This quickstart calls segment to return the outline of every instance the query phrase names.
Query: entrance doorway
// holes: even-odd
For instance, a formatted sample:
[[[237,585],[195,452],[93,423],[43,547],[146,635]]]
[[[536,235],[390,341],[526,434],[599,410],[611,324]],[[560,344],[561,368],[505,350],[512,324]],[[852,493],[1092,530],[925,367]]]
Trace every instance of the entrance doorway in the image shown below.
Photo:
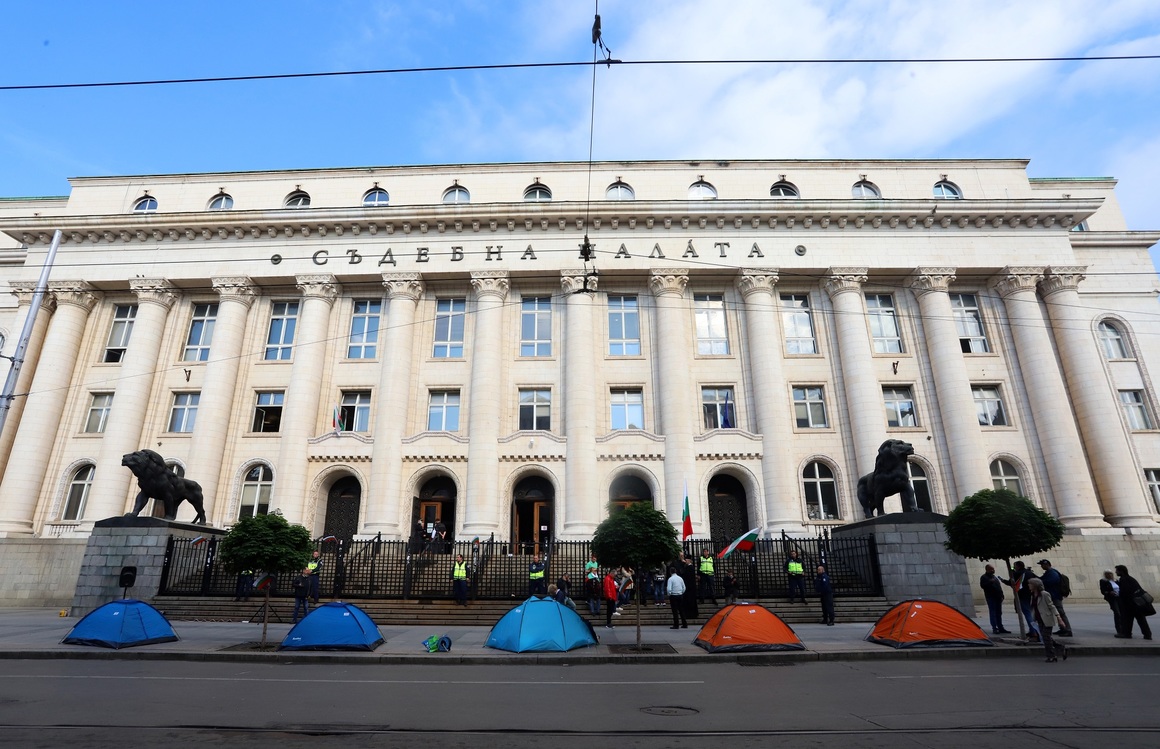
[[[615,479],[609,487],[609,515],[617,512],[636,502],[647,502],[652,506],[653,500],[651,490],[645,480],[633,475],[622,475]]]
[[[553,533],[553,519],[554,489],[550,482],[542,477],[535,476],[524,479],[517,484],[513,492],[512,515],[512,531],[513,553],[520,554],[542,554]]]
[[[718,474],[711,479],[708,486],[708,500],[710,537],[715,544],[726,546],[751,528],[749,521],[746,492],[737,479],[725,474]]]
[[[423,484],[417,497],[413,497],[413,509],[412,528],[421,523],[424,529],[426,548],[436,552],[449,552],[455,535],[456,500],[457,496],[455,484],[450,477],[442,476],[430,480]]]
[[[357,532],[361,503],[361,485],[356,477],[348,476],[334,482],[328,494],[323,536],[332,536],[341,541],[350,541]]]

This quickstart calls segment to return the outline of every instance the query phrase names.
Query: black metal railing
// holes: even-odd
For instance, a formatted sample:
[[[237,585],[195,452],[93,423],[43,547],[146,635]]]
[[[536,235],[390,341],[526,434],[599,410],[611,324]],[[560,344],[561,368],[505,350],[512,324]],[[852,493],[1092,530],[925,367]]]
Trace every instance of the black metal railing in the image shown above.
[[[470,597],[481,600],[522,599],[529,594],[528,566],[537,551],[546,565],[545,584],[567,578],[572,598],[584,598],[585,565],[591,557],[591,542],[586,540],[553,540],[526,547],[495,539],[448,542],[442,550],[426,549],[419,552],[406,540],[384,540],[379,537],[367,540],[330,540],[315,543],[320,555],[319,590],[322,597],[399,599],[452,598],[452,568],[457,555],[462,554],[471,568]],[[737,551],[723,560],[715,557],[725,543],[693,538],[681,545],[695,567],[703,549],[713,555],[716,595],[722,596],[725,572],[732,571],[738,580],[738,596],[757,598],[775,598],[787,595],[788,581],[785,565],[790,549],[796,550],[805,570],[806,595],[813,595],[813,582],[818,564],[826,564],[837,596],[881,595],[882,590],[874,538],[831,539],[826,533],[816,537],[759,539],[751,550]],[[216,538],[195,542],[191,539],[170,537],[167,547],[158,595],[211,596],[235,596],[238,576],[227,573],[218,558]],[[272,595],[291,595],[290,574],[272,584]],[[637,590],[642,594],[651,590],[650,570],[637,570]]]

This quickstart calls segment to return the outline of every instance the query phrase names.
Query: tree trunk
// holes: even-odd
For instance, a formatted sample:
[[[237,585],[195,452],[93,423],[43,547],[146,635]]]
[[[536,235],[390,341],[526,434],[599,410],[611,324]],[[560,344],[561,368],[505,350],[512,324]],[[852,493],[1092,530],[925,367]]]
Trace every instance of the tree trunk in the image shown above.
[[[263,610],[263,624],[261,641],[260,646],[260,650],[264,650],[266,645],[270,605],[270,593],[271,585],[267,585],[264,590],[265,596]]]
[[[641,592],[637,590],[634,583],[633,592],[633,598],[639,598],[635,601],[636,613],[636,649],[639,651],[642,647],[642,630],[641,619],[642,615],[641,610],[643,606],[643,594],[638,597],[637,594]]]

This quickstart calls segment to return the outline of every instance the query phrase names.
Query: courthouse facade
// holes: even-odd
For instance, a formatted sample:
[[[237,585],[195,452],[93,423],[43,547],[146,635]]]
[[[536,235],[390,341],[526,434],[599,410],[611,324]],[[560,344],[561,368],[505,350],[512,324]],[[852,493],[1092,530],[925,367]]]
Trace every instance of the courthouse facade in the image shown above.
[[[1127,231],[1109,179],[1029,179],[1021,160],[544,163],[336,169],[73,179],[69,197],[0,200],[0,271],[13,296],[0,315],[5,354],[12,354],[55,229],[63,237],[0,444],[0,536],[64,540],[88,535],[94,521],[130,511],[137,487],[121,455],[145,447],[203,487],[209,521],[220,527],[275,508],[319,536],[400,538],[442,523],[457,540],[492,536],[515,544],[588,537],[615,504],[648,500],[678,525],[687,493],[696,535],[725,541],[756,525],[765,533],[807,534],[863,517],[854,488],[888,437],[914,444],[910,467],[920,505],[943,514],[979,488],[1010,487],[1061,519],[1075,535],[1120,538],[1154,534],[1160,511],[1160,438],[1152,373],[1160,373],[1158,279],[1148,253],[1160,232]],[[579,257],[586,235],[595,253],[588,263]]]

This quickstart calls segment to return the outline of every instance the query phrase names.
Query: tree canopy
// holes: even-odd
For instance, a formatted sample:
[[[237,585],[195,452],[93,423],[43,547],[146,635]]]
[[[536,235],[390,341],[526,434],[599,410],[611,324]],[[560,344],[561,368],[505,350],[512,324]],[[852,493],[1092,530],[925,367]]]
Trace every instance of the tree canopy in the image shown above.
[[[1004,560],[1043,552],[1058,545],[1064,535],[1064,526],[1060,521],[1037,507],[1027,498],[1005,489],[996,490],[986,489],[967,497],[948,516],[944,524],[947,537],[945,548],[964,557],[983,560],[1000,559]]]
[[[280,515],[266,514],[244,518],[237,523],[221,541],[218,552],[222,564],[229,572],[236,573],[245,570],[279,573],[301,570],[309,560],[314,547],[308,530],[299,525],[292,525]]]
[[[638,570],[645,570],[664,565],[677,557],[681,550],[676,538],[677,530],[663,513],[659,512],[646,502],[634,502],[621,511],[614,513],[597,527],[590,547],[601,566],[616,567],[630,566]]]

